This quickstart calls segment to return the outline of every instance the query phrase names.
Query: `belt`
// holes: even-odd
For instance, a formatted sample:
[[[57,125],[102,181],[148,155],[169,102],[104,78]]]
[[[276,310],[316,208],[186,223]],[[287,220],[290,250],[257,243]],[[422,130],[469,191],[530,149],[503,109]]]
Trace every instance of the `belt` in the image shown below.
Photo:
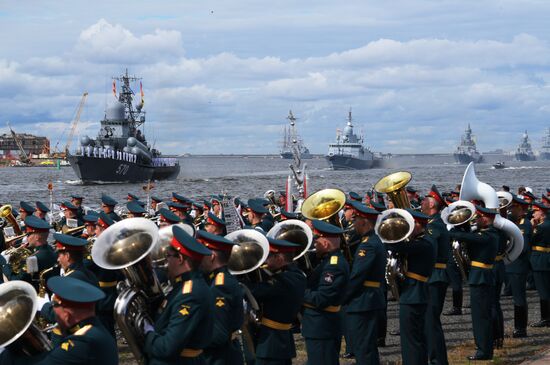
[[[480,262],[476,261],[472,261],[471,264],[472,267],[476,267],[484,269],[492,269],[494,265],[492,264],[487,264]]]
[[[116,281],[107,282],[99,281],[99,286],[102,288],[112,287],[116,286],[118,282]]]
[[[413,272],[406,272],[405,275],[406,276],[413,279],[423,282],[427,282],[428,281],[428,277],[417,274]]]
[[[201,349],[194,349],[186,348],[182,350],[180,354],[181,357],[190,358],[194,358],[199,356],[204,351]]]
[[[369,280],[365,281],[364,280],[363,284],[365,287],[369,287],[378,288],[382,285],[381,284],[380,282],[372,281],[367,281]]]
[[[505,255],[498,255],[495,257],[495,261],[498,262],[503,260],[504,256]]]
[[[435,266],[434,267],[438,269],[446,269],[447,265],[446,263],[435,263]]]
[[[546,253],[550,252],[550,247],[538,246],[532,246],[532,249],[536,251],[543,252],[548,252]]]
[[[261,320],[261,324],[269,328],[277,330],[290,330],[292,326],[292,324],[287,323],[283,323],[268,319],[268,318],[263,317]]]
[[[339,312],[341,308],[341,306],[328,306],[324,308],[318,308],[310,304],[306,303],[304,303],[303,306],[308,308],[320,310],[328,312],[335,313]]]

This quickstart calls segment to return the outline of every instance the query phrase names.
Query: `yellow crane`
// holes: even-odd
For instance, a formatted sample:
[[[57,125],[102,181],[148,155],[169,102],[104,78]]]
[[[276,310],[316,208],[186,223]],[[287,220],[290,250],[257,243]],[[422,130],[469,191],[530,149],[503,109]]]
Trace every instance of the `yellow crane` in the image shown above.
[[[75,133],[78,122],[79,122],[82,111],[88,95],[88,92],[84,92],[83,94],[80,102],[74,119],[72,125],[67,141],[64,151],[66,157],[68,153],[71,144]]]
[[[25,150],[24,149],[20,139],[19,138],[11,127],[10,123],[8,122],[7,121],[8,128],[9,128],[13,138],[17,145],[20,151],[20,154],[19,158],[22,164],[31,165],[32,163]]]

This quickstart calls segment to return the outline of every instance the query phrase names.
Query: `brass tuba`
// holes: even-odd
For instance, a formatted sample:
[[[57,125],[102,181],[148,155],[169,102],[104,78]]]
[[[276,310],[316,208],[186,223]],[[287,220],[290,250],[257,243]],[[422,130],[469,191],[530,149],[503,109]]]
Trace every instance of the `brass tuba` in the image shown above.
[[[288,241],[300,245],[300,247],[292,260],[296,261],[303,257],[305,269],[308,272],[312,270],[312,265],[309,259],[308,254],[311,248],[313,241],[313,234],[311,228],[304,222],[294,219],[289,219],[276,224],[271,228],[267,234],[267,237]]]
[[[498,191],[496,193],[499,200],[499,209],[503,209],[508,208],[511,204],[513,200],[513,197],[511,193],[506,191]]]
[[[2,218],[6,220],[10,223],[14,230],[15,235],[17,236],[22,234],[23,233],[15,217],[12,212],[12,206],[10,205],[4,205],[0,207],[0,218]]]
[[[126,277],[126,281],[118,286],[119,294],[115,303],[114,312],[116,321],[138,363],[144,364],[144,355],[142,351],[144,344],[144,335],[142,331],[143,319],[150,319],[164,297],[162,289],[153,269],[149,254],[155,247],[159,238],[157,226],[151,220],[144,218],[129,218],[116,223],[105,230],[95,242],[92,249],[92,258],[97,265],[105,269],[114,270],[121,269]]]
[[[379,215],[374,229],[376,233],[384,243],[388,245],[406,242],[414,230],[414,220],[411,214],[403,209],[411,207],[405,188],[412,178],[412,176],[409,172],[401,171],[386,176],[380,179],[374,186],[375,191],[379,193],[386,193],[393,204],[395,208],[386,210]],[[390,249],[386,266],[386,281],[395,300],[399,300],[399,291],[398,282],[404,279],[404,275],[406,271],[406,258],[392,253]]]
[[[159,229],[158,234],[159,238],[150,255],[154,268],[166,268],[167,263],[165,254],[168,248],[171,244],[173,237],[173,226],[177,226],[183,229],[188,234],[193,237],[195,236],[195,227],[185,223],[177,223],[179,224],[170,225]]]
[[[0,285],[0,347],[3,348],[10,345],[10,350],[24,355],[31,356],[51,350],[51,345],[43,332],[33,323],[37,310],[37,297],[36,292],[33,286],[26,282],[20,281],[10,281]]]

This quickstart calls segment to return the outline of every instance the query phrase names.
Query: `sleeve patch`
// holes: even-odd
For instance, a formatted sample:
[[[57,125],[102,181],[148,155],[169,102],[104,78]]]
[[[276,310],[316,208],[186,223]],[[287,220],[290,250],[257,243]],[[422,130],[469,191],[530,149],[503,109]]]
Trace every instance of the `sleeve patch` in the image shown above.
[[[361,248],[358,252],[358,256],[362,257],[366,256],[366,250],[362,249]]]
[[[70,348],[74,347],[74,342],[72,340],[68,340],[68,341],[62,343],[60,347],[65,351],[69,351]]]
[[[215,305],[220,308],[225,306],[225,298],[223,297],[216,297],[216,301]]]
[[[193,284],[192,280],[189,280],[184,283],[182,291],[183,294],[188,294],[192,292],[192,284]]]
[[[330,260],[330,264],[333,265],[339,264],[338,263],[338,256],[331,256]]]
[[[224,285],[224,283],[225,277],[223,272],[221,272],[217,274],[215,280],[215,284],[216,286],[220,285]]]
[[[182,305],[182,309],[179,310],[179,312],[182,316],[186,316],[190,314],[189,310],[190,308],[190,306],[186,305]]]
[[[80,336],[81,336],[87,333],[92,327],[90,324],[83,327],[76,332],[75,331],[75,335]]]

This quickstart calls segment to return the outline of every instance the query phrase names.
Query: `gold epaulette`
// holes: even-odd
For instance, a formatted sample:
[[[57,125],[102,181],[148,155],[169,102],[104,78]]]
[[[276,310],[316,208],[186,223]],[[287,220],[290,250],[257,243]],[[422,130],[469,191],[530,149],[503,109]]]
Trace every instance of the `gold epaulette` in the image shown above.
[[[335,256],[331,256],[330,260],[330,264],[333,265],[337,265],[338,263],[338,256],[334,255]]]
[[[91,323],[81,328],[77,331],[74,334],[74,335],[79,336],[81,336],[87,333],[92,327]]]
[[[184,294],[188,294],[192,292],[192,287],[193,283],[192,280],[188,280],[184,282],[182,292]]]
[[[224,285],[225,277],[223,272],[221,272],[217,274],[215,280],[215,286]]]

